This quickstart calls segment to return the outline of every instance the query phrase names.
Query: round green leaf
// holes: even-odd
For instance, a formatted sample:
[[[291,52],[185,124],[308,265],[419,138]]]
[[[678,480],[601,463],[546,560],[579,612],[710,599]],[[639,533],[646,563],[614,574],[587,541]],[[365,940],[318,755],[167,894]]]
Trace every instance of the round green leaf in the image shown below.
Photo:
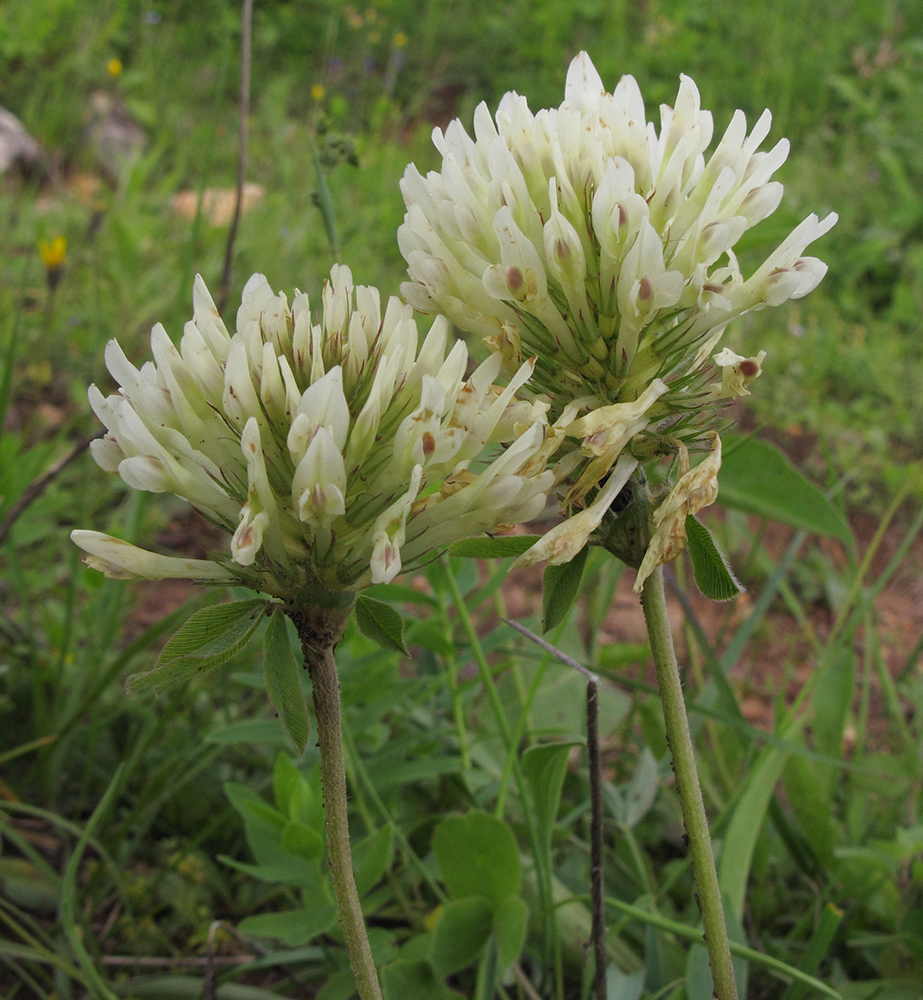
[[[472,964],[477,960],[494,924],[494,914],[490,901],[480,895],[450,901],[445,907],[433,934],[430,959],[438,977],[444,978]]]
[[[487,897],[493,904],[498,904],[508,897],[518,895],[522,877],[520,858],[513,833],[504,821],[485,812],[473,811],[464,816],[448,816],[436,829],[433,840],[433,847],[439,871],[451,897],[461,899],[472,896]]]

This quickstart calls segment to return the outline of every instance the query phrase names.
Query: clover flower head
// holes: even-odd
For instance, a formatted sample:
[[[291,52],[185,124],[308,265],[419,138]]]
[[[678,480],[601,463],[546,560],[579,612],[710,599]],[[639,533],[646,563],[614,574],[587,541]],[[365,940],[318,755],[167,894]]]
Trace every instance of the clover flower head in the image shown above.
[[[353,285],[350,269],[335,265],[324,288],[319,317],[313,314],[308,296],[297,291],[290,306],[285,294],[274,294],[263,275],[254,275],[245,287],[234,334],[228,333],[201,278],[194,285],[194,314],[177,349],[160,324],[150,336],[154,359],[137,370],[114,340],[107,346],[106,364],[121,390],[107,398],[93,385],[90,404],[109,432],[91,446],[96,462],[135,489],[176,494],[231,535],[230,554],[207,561],[160,557],[96,532],[74,531],[74,541],[89,553],[88,562],[112,576],[157,578],[175,576],[219,582],[236,580],[287,600],[309,600],[312,587],[345,592],[390,579],[453,541],[538,515],[554,480],[540,459],[547,434],[545,403],[517,401],[514,393],[532,374],[532,361],[521,365],[504,389],[495,384],[502,360],[493,355],[467,378],[468,353],[460,341],[448,351],[448,323],[439,318],[421,343],[410,307],[393,297],[382,311],[377,289]],[[500,445],[486,460],[481,457],[488,445]]]
[[[745,115],[738,110],[708,161],[704,156],[713,133],[712,114],[701,109],[696,84],[683,75],[674,108],[662,105],[660,129],[647,121],[638,83],[627,75],[609,95],[586,53],[579,54],[569,67],[562,106],[532,114],[524,97],[508,92],[493,119],[483,103],[475,111],[473,140],[457,120],[433,135],[443,159],[441,171],[422,176],[410,165],[401,184],[407,210],[398,238],[412,278],[401,290],[418,310],[443,312],[461,328],[506,345],[506,357],[514,364],[524,352],[539,357],[531,388],[568,399],[580,394],[604,404],[634,400],[658,377],[670,387],[661,407],[686,408],[704,384],[700,369],[729,321],[745,312],[806,295],[822,279],[827,266],[803,251],[834,224],[836,216],[807,218],[747,280],[742,276],[732,249],[745,231],[770,215],[781,201],[782,185],[770,178],[788,156],[788,142],[783,139],[767,152],[758,150],[769,131],[771,115],[765,111],[748,135]]]
[[[531,113],[525,98],[511,91],[502,98],[494,118],[483,103],[475,110],[473,138],[457,120],[432,135],[442,158],[441,170],[423,176],[410,165],[401,184],[407,210],[398,237],[411,279],[401,287],[406,300],[420,311],[443,313],[462,329],[482,336],[511,369],[533,354],[537,360],[529,391],[547,394],[556,436],[563,441],[567,503],[580,505],[590,490],[601,488],[623,451],[639,459],[679,452],[680,445],[707,449],[722,409],[758,375],[765,355],[744,359],[726,349],[712,356],[729,322],[747,312],[802,297],[821,281],[827,266],[804,250],[833,226],[837,216],[810,216],[747,278],[741,272],[733,248],[747,230],[769,216],[781,202],[782,185],[771,178],[789,154],[787,139],[761,151],[772,118],[766,110],[749,132],[743,112],[737,111],[709,157],[714,125],[693,81],[683,75],[674,106],[661,106],[659,127],[648,120],[637,81],[626,75],[609,94],[586,52],[570,63],[561,107]]]

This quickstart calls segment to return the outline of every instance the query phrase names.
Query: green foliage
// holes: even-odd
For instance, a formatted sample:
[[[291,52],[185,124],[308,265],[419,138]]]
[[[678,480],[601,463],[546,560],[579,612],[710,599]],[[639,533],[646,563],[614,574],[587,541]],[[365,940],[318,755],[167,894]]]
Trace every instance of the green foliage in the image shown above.
[[[654,108],[673,99],[680,71],[695,77],[720,135],[734,108],[774,110],[773,136],[792,138],[784,210],[748,235],[740,257],[745,272],[808,211],[841,213],[821,252],[831,271],[819,290],[784,315],[756,312],[728,334],[735,351],[769,354],[744,408],[768,433],[726,441],[720,500],[727,516],[708,525],[750,591],[700,620],[686,608],[687,694],[729,910],[746,915],[749,996],[916,999],[923,976],[920,646],[902,627],[914,594],[923,433],[921,135],[914,127],[923,93],[923,12],[912,5],[785,3],[767,20],[765,4],[486,2],[256,5],[249,178],[266,192],[240,223],[231,296],[258,269],[277,287],[319,290],[337,245],[358,281],[396,292],[405,270],[393,237],[404,212],[397,185],[408,161],[433,165],[429,129],[515,88],[536,108],[559,103],[567,58],[587,46],[607,84],[633,72]],[[14,996],[200,996],[201,976],[123,974],[100,960],[103,953],[172,960],[204,954],[212,922],[221,916],[275,949],[251,967],[220,972],[216,996],[349,995],[351,988],[324,861],[323,812],[300,669],[280,613],[268,623],[263,663],[250,640],[266,616],[265,602],[177,587],[113,584],[81,566],[67,532],[90,524],[130,539],[212,546],[210,531],[175,503],[127,493],[82,455],[42,480],[91,428],[85,385],[107,380],[99,359],[113,335],[139,365],[154,321],[179,339],[196,270],[216,288],[228,233],[199,205],[192,219],[173,210],[172,197],[235,183],[239,6],[12,0],[0,19],[0,99],[43,145],[51,169],[43,180],[0,179],[0,522],[22,505],[0,550],[0,908],[0,994]],[[604,677],[600,689],[606,780],[610,1000],[675,996],[680,977],[701,981],[698,916],[678,828],[659,703],[643,679],[648,649],[632,629],[617,564],[597,553],[549,575],[543,623],[535,577],[472,561],[518,556],[536,535],[462,541],[420,581],[371,590],[339,649],[356,869],[388,1000],[487,996],[515,960],[537,996],[579,995],[588,929],[587,773],[579,751],[585,680],[495,620],[511,613]],[[141,127],[145,145],[118,165],[103,161],[92,141],[95,91]],[[64,272],[52,295],[34,245],[62,234],[69,240]],[[777,522],[826,540],[783,552]],[[845,513],[887,525],[883,539],[854,538]],[[267,691],[304,762],[276,752],[285,740]],[[704,559],[694,527],[689,548],[699,578]],[[491,878],[465,877],[465,863],[484,865]],[[910,512],[887,511],[893,495],[911,500]],[[708,545],[703,564],[724,579]],[[882,607],[885,587],[904,602]]]
[[[202,609],[194,614],[166,644],[153,671],[134,675],[127,683],[128,691],[152,688],[159,693],[169,686],[207,672],[225,663],[246,646],[261,622],[267,607],[266,602],[259,599],[251,599]]]
[[[326,865],[322,801],[319,774],[315,767],[307,778],[298,771],[287,756],[280,754],[276,761],[274,776],[275,808],[244,785],[229,783],[224,790],[243,823],[248,845],[257,864],[244,863],[226,856],[220,859],[233,868],[263,882],[299,887],[301,891],[299,907],[249,917],[239,925],[244,933],[279,939],[290,947],[300,946],[330,931],[337,924],[337,913]],[[389,828],[383,827],[353,845],[353,859],[357,888],[361,895],[367,895],[381,878],[391,862],[392,840]]]
[[[355,611],[357,624],[364,635],[375,642],[384,649],[407,654],[407,650],[404,643],[404,620],[398,611],[386,603],[361,594],[356,603]]]
[[[852,541],[851,529],[843,514],[831,505],[822,492],[801,473],[791,463],[777,448],[756,438],[740,438],[729,435],[725,437],[719,492],[720,502],[725,506],[739,509],[813,533],[835,537],[849,545]]]
[[[299,664],[293,655],[289,638],[286,618],[281,609],[277,609],[270,618],[264,642],[264,674],[267,693],[279,716],[281,724],[298,755],[304,754],[310,732],[310,724],[304,695],[301,685]]]
[[[730,600],[744,591],[734,576],[724,556],[715,544],[708,530],[694,516],[688,515],[685,522],[687,538],[687,546],[693,565],[695,581],[703,595],[714,600]]]
[[[433,935],[429,959],[437,975],[443,978],[470,965],[483,956],[489,958],[495,952],[497,960],[493,978],[499,979],[518,957],[525,941],[529,909],[519,895],[522,883],[521,865],[514,835],[506,823],[486,813],[474,811],[462,816],[448,816],[436,829],[433,839],[433,849],[439,871],[450,897],[441,914]]]
[[[548,565],[544,573],[543,586],[543,632],[548,632],[562,623],[570,611],[579,593],[585,567],[590,548],[584,547],[573,559],[562,565]]]

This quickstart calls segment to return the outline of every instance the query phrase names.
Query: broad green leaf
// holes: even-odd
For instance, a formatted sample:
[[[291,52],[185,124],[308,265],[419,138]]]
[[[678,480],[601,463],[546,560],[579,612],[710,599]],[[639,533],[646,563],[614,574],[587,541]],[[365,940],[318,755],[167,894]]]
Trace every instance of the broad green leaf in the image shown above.
[[[353,846],[352,853],[355,882],[360,897],[369,892],[381,879],[391,861],[393,850],[393,840],[390,827],[382,827]]]
[[[639,1000],[643,989],[646,971],[643,967],[631,974],[624,973],[612,963],[607,969],[606,986],[608,1000]]]
[[[432,937],[430,960],[438,977],[444,978],[476,962],[494,924],[494,912],[489,900],[481,896],[469,896],[464,898],[453,900],[445,905]]]
[[[264,647],[264,672],[268,694],[273,705],[278,714],[283,728],[299,756],[305,752],[310,732],[310,724],[303,690],[301,684],[298,664],[291,650],[285,616],[281,609],[272,614],[266,633]]]
[[[278,938],[291,947],[297,947],[333,929],[337,920],[336,905],[331,903],[306,909],[291,910],[257,915],[243,919],[239,926],[241,932],[248,935]]]
[[[302,818],[299,816],[293,816],[289,803],[301,780],[301,776],[288,754],[281,752],[276,757],[273,774],[273,787],[275,803],[278,811],[292,818]]]
[[[521,864],[515,839],[508,825],[501,819],[480,811],[473,811],[463,816],[448,816],[436,829],[433,839],[433,848],[440,874],[452,898],[459,899],[471,896],[485,896],[496,905],[509,896],[519,895],[522,877]]]
[[[357,624],[361,632],[368,638],[387,650],[408,654],[403,640],[404,626],[404,618],[390,605],[363,595],[358,598],[355,607]]]
[[[529,913],[526,903],[518,896],[511,896],[501,902],[496,908],[495,925],[500,971],[505,972],[513,962],[518,959],[526,937]]]
[[[283,885],[289,888],[299,888],[317,890],[321,883],[316,865],[309,864],[302,859],[285,854],[285,861],[263,864],[247,864],[225,855],[218,855],[217,860],[235,870],[264,882]]]
[[[603,796],[617,822],[623,826],[631,829],[646,815],[655,800],[659,786],[659,776],[657,762],[649,748],[645,747],[640,756],[631,779],[626,785],[614,787],[606,782],[603,787]]]
[[[746,887],[756,842],[771,798],[789,752],[769,745],[763,750],[750,770],[743,790],[738,799],[725,834],[718,870],[719,884],[723,895],[729,898],[732,912],[739,913],[743,911]],[[804,719],[798,719],[778,735],[794,740],[804,724]]]
[[[808,531],[840,539],[851,548],[854,544],[851,529],[843,516],[827,499],[779,450],[769,443],[752,437],[725,436],[724,451],[719,479],[719,503]]]
[[[505,558],[519,555],[531,548],[540,538],[536,535],[514,535],[516,536],[476,537],[461,540],[452,544],[449,549],[450,555],[472,558]]]
[[[438,980],[431,964],[427,961],[399,959],[383,967],[380,971],[381,983],[385,1000],[464,1000],[464,995],[448,987]]]
[[[325,848],[325,839],[322,831],[295,820],[289,820],[281,832],[279,843],[282,849],[291,854],[302,858],[310,863],[317,863],[322,856]]]
[[[166,644],[153,671],[133,675],[127,681],[127,691],[153,688],[158,693],[171,684],[186,680],[200,673],[206,672],[226,662],[246,645],[259,625],[269,605],[265,600],[255,599],[210,606],[195,613]]]
[[[548,566],[545,571],[543,582],[543,632],[547,632],[563,622],[571,608],[579,592],[584,568],[590,548],[586,545],[571,561],[559,566]]]
[[[566,776],[568,760],[573,746],[581,745],[580,741],[572,740],[567,742],[538,744],[528,748],[522,755],[522,771],[529,787],[540,840],[546,853],[550,852],[555,821],[558,813],[563,783]]]
[[[723,601],[732,599],[744,590],[732,573],[726,559],[714,542],[708,529],[693,516],[687,515],[685,522],[688,550],[693,563],[694,575],[697,586],[703,595],[713,600]]]

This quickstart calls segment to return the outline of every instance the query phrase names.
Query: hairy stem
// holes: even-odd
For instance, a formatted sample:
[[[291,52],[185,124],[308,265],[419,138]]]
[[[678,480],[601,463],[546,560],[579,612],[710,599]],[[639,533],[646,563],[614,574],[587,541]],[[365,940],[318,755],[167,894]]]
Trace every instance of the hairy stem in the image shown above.
[[[348,620],[350,609],[326,608],[295,612],[291,615],[300,637],[306,665],[312,681],[320,760],[328,859],[340,923],[343,930],[352,969],[361,1000],[382,1000],[382,994],[372,956],[353,873],[348,825],[347,794],[338,680],[334,651]]]
[[[667,739],[672,756],[677,789],[680,799],[697,890],[697,899],[704,923],[706,944],[717,1000],[737,1000],[738,995],[731,959],[730,947],[705,810],[697,773],[679,671],[667,614],[662,570],[659,566],[646,580],[641,596],[664,714]]]

